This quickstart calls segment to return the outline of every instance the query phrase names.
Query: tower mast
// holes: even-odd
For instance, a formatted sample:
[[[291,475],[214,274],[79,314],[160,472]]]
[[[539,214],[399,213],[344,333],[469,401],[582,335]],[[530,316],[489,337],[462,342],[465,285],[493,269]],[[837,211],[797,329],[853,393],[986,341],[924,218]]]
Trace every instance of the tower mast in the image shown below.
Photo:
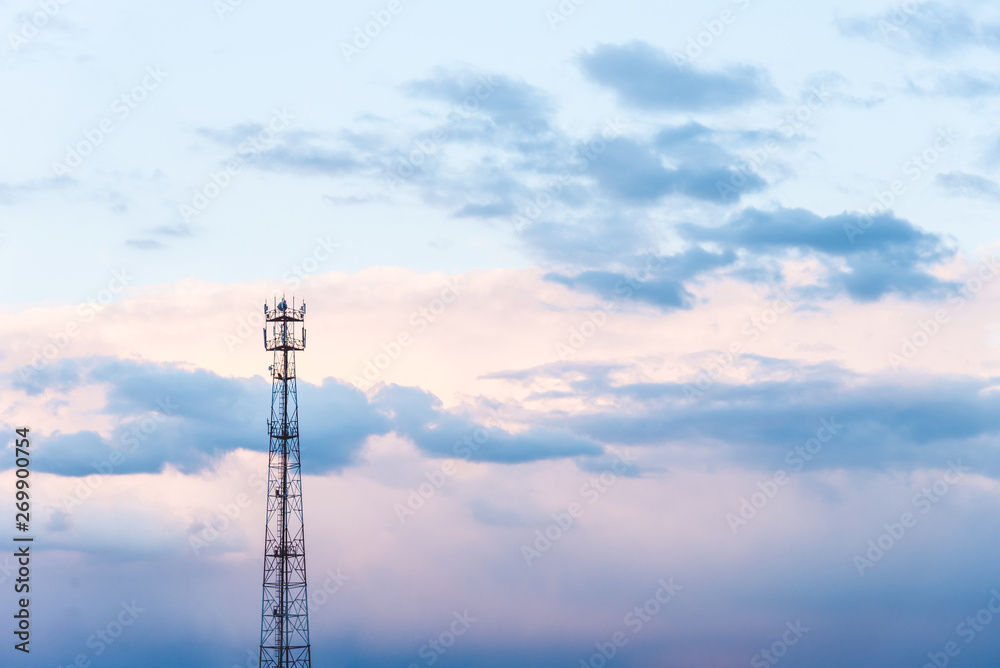
[[[268,491],[265,538],[260,656],[260,668],[311,668],[303,515],[299,446],[298,411],[294,352],[305,349],[305,302],[298,308],[288,305],[283,297],[271,310],[265,302],[264,346],[267,351],[273,351],[271,416],[268,421],[269,445]]]

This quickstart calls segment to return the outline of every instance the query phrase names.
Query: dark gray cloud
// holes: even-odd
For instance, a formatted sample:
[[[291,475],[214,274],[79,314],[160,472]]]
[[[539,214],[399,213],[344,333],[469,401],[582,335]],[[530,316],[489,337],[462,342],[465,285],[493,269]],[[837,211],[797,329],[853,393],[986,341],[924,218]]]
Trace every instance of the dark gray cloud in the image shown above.
[[[581,56],[579,60],[582,69],[591,80],[614,91],[624,104],[644,109],[678,111],[707,111],[731,108],[777,95],[765,70],[750,66],[735,66],[716,71],[702,71],[684,64],[675,63],[667,53],[643,42],[634,41],[623,45],[602,44]]]

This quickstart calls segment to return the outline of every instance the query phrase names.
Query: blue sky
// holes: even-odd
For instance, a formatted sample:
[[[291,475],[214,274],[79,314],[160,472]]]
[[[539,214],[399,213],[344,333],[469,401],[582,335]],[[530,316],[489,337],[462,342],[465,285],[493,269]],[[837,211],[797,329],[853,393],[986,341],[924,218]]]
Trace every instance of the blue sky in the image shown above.
[[[0,208],[2,422],[7,432],[28,424],[35,439],[35,647],[29,658],[4,647],[4,665],[69,666],[79,656],[97,666],[244,666],[258,639],[268,356],[259,343],[260,303],[280,293],[308,300],[308,345],[299,362],[313,647],[316,666],[671,666],[919,666],[950,654],[949,666],[992,666],[1000,646],[995,617],[998,486],[999,248],[993,219],[998,207],[1000,13],[986,2],[838,3],[512,2],[497,6],[399,1],[279,6],[224,0],[149,6],[0,0],[0,79],[4,84]],[[93,639],[124,612],[135,617],[112,644]],[[467,626],[443,652],[434,648],[457,618]],[[10,587],[9,565],[0,558],[0,585]],[[12,481],[12,446],[0,471]]]

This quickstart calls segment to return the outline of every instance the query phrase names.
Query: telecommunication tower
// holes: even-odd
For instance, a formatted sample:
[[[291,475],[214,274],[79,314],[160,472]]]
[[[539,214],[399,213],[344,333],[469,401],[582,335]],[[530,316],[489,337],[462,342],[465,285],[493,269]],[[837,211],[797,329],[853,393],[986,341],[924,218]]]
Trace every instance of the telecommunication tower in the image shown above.
[[[265,302],[264,346],[266,350],[273,351],[271,416],[268,421],[269,439],[269,454],[260,653],[260,668],[311,668],[301,476],[295,362],[295,351],[304,350],[306,339],[304,323],[306,309],[304,301],[300,308],[288,305],[284,298],[270,309]]]

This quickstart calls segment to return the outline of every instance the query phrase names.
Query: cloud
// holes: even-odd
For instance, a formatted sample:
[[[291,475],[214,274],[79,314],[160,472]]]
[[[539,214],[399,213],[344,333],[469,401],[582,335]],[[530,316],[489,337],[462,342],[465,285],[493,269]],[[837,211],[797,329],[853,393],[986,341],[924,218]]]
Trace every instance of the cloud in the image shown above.
[[[580,213],[572,215],[544,217],[533,221],[520,232],[528,247],[547,260],[561,262],[575,266],[604,266],[610,261],[620,261],[631,266],[638,249],[651,247],[650,233],[641,226],[642,216],[632,211],[607,212],[603,210],[592,214]]]
[[[495,218],[508,217],[515,211],[511,202],[496,201],[491,203],[479,204],[466,204],[452,214],[460,218],[464,217],[477,218]]]
[[[30,396],[39,396],[48,389],[65,394],[74,386],[80,384],[84,366],[80,362],[73,359],[64,359],[55,364],[49,364],[41,365],[39,369],[32,368],[30,373],[22,373],[13,374],[11,383],[14,389],[19,390]]]
[[[303,138],[289,137],[286,143],[277,145],[261,152],[256,161],[263,168],[279,170],[286,170],[333,175],[353,173],[366,168],[366,163],[358,160],[351,151],[335,147],[312,144],[306,144]]]
[[[858,216],[846,213],[823,218],[805,209],[781,209],[766,211],[750,208],[739,213],[722,226],[714,227],[692,224],[679,225],[678,229],[687,239],[734,245],[753,250],[778,250],[793,247],[810,249],[833,255],[846,256],[868,252],[873,248],[881,250],[894,245],[921,246],[932,252],[940,246],[942,240],[936,235],[920,231],[908,222],[886,214],[877,218],[863,236],[853,239],[844,232],[844,225],[857,223]],[[940,259],[941,255],[935,253],[933,259]]]
[[[964,8],[946,5],[936,2],[924,2],[899,5],[881,14],[864,17],[859,16],[838,21],[837,26],[841,33],[848,36],[861,37],[905,53],[918,53],[927,57],[937,57],[951,54],[972,46],[983,46],[994,48],[1000,45],[1000,25],[979,22]]]
[[[325,133],[294,129],[277,132],[259,123],[239,123],[227,128],[198,128],[196,134],[229,150],[231,159],[235,160],[245,167],[336,175],[368,170],[372,166],[357,159],[355,150],[368,142],[377,141],[377,137],[347,132],[332,135]]]
[[[748,172],[733,151],[774,138],[774,132],[713,128],[695,121],[630,132],[618,121],[587,135],[572,135],[558,128],[554,106],[548,94],[522,80],[466,68],[441,69],[401,87],[408,99],[443,104],[436,121],[406,138],[374,116],[359,120],[357,127],[329,136],[307,131],[291,132],[257,159],[266,167],[320,173],[339,180],[358,177],[394,193],[403,188],[416,191],[428,205],[448,210],[455,218],[481,220],[493,225],[511,222],[525,248],[544,261],[564,264],[547,278],[572,288],[614,299],[614,287],[628,277],[625,268],[639,265],[666,241],[662,225],[651,225],[650,215],[666,198],[706,205],[732,205],[736,196],[764,191],[768,184],[756,173]],[[752,282],[780,278],[779,261],[798,254],[821,259],[828,276],[809,295],[823,299],[845,293],[857,301],[873,301],[891,293],[909,297],[940,296],[951,287],[930,272],[951,254],[940,239],[886,213],[858,239],[843,230],[855,221],[847,214],[823,218],[799,208],[764,212],[750,208],[718,228],[688,223],[676,229],[690,246],[677,255],[661,257],[657,267],[635,292],[636,299],[665,309],[688,308],[695,302],[688,283],[704,272],[732,265],[731,277]],[[752,69],[701,74],[672,64],[667,56],[647,44],[636,42],[625,45],[600,45],[580,59],[590,77],[615,83],[624,97],[646,95],[643,104],[678,105],[684,109],[706,109],[762,99],[772,92],[765,73]],[[664,91],[686,91],[696,97],[686,102],[663,102]],[[255,126],[221,134],[231,143],[256,130]],[[438,112],[420,111],[421,122]],[[739,190],[721,186],[741,182]],[[368,192],[361,199],[378,199]]]
[[[947,191],[949,195],[958,197],[977,198],[992,200],[1000,200],[1000,185],[991,179],[971,174],[956,171],[938,174],[935,179],[936,184]]]
[[[489,119],[496,128],[517,133],[522,136],[536,137],[551,132],[550,119],[554,109],[549,97],[540,89],[512,77],[483,73],[468,68],[454,69],[440,69],[435,71],[430,77],[410,82],[403,86],[403,90],[412,97],[438,100],[449,105],[453,113],[460,115],[470,115],[475,113]]]
[[[163,248],[163,244],[159,241],[148,239],[127,239],[125,243],[129,246],[143,250],[154,250]]]
[[[514,463],[580,456],[595,456],[603,454],[603,447],[592,440],[576,436],[561,428],[530,428],[526,431],[511,434],[496,423],[487,428],[465,417],[442,410],[440,401],[432,395],[416,388],[407,388],[393,385],[382,389],[376,398],[376,403],[392,410],[394,414],[394,428],[397,433],[410,439],[425,452],[442,457],[460,457],[475,461],[484,461],[500,463]]]
[[[263,418],[270,407],[270,382],[260,377],[246,379],[226,378],[205,370],[190,371],[173,366],[103,358],[84,360],[66,360],[49,365],[47,370],[25,381],[15,381],[15,388],[36,394],[45,389],[63,391],[82,386],[105,387],[106,401],[103,411],[115,425],[108,437],[91,430],[50,435],[38,449],[36,463],[38,470],[73,476],[87,475],[102,469],[116,473],[155,473],[168,464],[184,472],[203,470],[224,453],[241,448],[266,452],[268,442]],[[338,469],[348,464],[369,435],[388,432],[389,424],[385,417],[356,388],[328,379],[318,386],[300,381],[299,398],[308,426],[303,431],[303,458],[313,470],[320,472]]]
[[[829,363],[813,366],[747,355],[742,361],[754,365],[748,383],[706,382],[699,376],[687,382],[614,382],[616,368],[567,363],[542,367],[520,375],[520,380],[557,381],[574,397],[598,408],[569,415],[554,413],[536,416],[540,424],[559,422],[576,435],[611,445],[681,447],[690,452],[699,450],[738,464],[764,468],[789,467],[788,454],[814,436],[825,421],[837,425],[835,445],[826,448],[810,464],[810,468],[857,468],[874,470],[946,467],[949,459],[962,458],[963,462],[992,477],[1000,477],[1000,451],[994,446],[1000,434],[1000,397],[991,380],[965,376],[884,373],[868,376],[852,373]]]
[[[172,237],[183,237],[190,236],[193,234],[189,225],[185,223],[173,224],[159,226],[151,230],[152,233]]]
[[[37,470],[73,477],[99,473],[157,473],[167,465],[187,473],[205,470],[226,453],[239,449],[267,451],[268,443],[264,421],[270,406],[270,383],[263,378],[226,378],[208,371],[105,358],[83,360],[66,360],[48,365],[46,371],[14,384],[14,388],[36,396],[45,391],[67,392],[80,387],[102,387],[106,390],[103,411],[115,424],[108,437],[92,430],[52,434],[40,444],[34,464]],[[348,467],[368,437],[393,431],[410,439],[424,451],[438,457],[464,457],[472,461],[515,463],[566,457],[602,455],[601,445],[556,428],[533,428],[513,434],[501,425],[485,427],[465,416],[444,411],[438,398],[422,390],[392,385],[382,389],[372,402],[355,387],[327,378],[319,386],[299,381],[298,392],[303,419],[302,453],[304,465],[315,474]]]
[[[266,126],[258,122],[242,123],[236,123],[227,128],[221,129],[209,127],[201,127],[194,130],[199,136],[212,141],[223,146],[235,148],[246,140],[266,130]]]
[[[763,132],[715,129],[696,122],[655,127],[634,134],[614,118],[583,133],[569,133],[558,126],[555,106],[547,93],[519,79],[468,68],[446,68],[401,86],[411,102],[440,104],[437,110],[419,109],[417,129],[408,134],[371,115],[358,119],[356,126],[333,135],[302,131],[284,133],[280,143],[260,153],[255,162],[267,168],[320,174],[351,185],[352,199],[329,197],[330,201],[382,201],[405,190],[415,192],[430,206],[446,210],[454,217],[514,226],[525,249],[540,258],[601,271],[615,271],[608,262],[631,265],[640,254],[662,241],[649,228],[644,214],[665,199],[731,205],[736,198],[720,191],[720,184],[744,183],[736,196],[762,191],[768,184],[757,174],[736,176],[742,161],[732,151],[751,145],[759,147]],[[201,133],[233,146],[258,130],[258,126],[239,126],[231,130]],[[648,289],[649,299],[679,305],[681,296],[669,282]]]
[[[711,166],[719,167],[732,164],[738,160],[726,147],[739,146],[758,146],[768,140],[781,141],[783,137],[781,133],[769,130],[762,131],[754,130],[718,130],[693,121],[682,125],[670,126],[662,126],[648,143],[654,146],[665,156],[682,161],[688,165],[700,167]]]
[[[969,99],[992,96],[1000,94],[1000,76],[988,73],[952,72],[927,85],[910,82],[909,86],[910,92],[919,95],[937,95]]]
[[[954,283],[936,277],[932,271],[955,253],[939,235],[922,231],[904,220],[887,213],[872,217],[869,225],[860,228],[858,215],[845,213],[824,218],[804,209],[779,209],[768,211],[749,208],[735,214],[720,226],[678,223],[675,231],[690,245],[685,251],[670,256],[637,252],[641,246],[654,247],[654,238],[641,235],[634,223],[591,227],[574,239],[571,226],[534,226],[527,230],[535,244],[562,253],[561,260],[576,266],[590,264],[592,268],[573,273],[566,270],[550,272],[544,277],[573,289],[589,292],[616,303],[627,297],[666,310],[690,308],[696,301],[687,284],[706,273],[728,267],[730,277],[747,282],[781,282],[781,261],[804,257],[818,259],[825,273],[819,282],[798,288],[801,298],[828,299],[844,294],[859,302],[876,301],[892,293],[908,298],[942,298],[957,287]],[[642,271],[644,277],[638,281],[634,275]],[[631,274],[620,266],[633,267]]]
[[[696,247],[671,256],[636,258],[635,265],[645,267],[634,274],[610,271],[590,270],[571,276],[555,273],[545,275],[546,280],[562,284],[572,289],[584,290],[616,303],[628,298],[651,304],[665,310],[691,307],[695,297],[685,287],[684,283],[706,272],[732,264],[737,257],[731,251],[715,254]]]
[[[939,279],[929,272],[932,268],[953,256],[954,252],[939,235],[921,231],[908,222],[889,214],[874,215],[866,228],[858,227],[858,215],[845,213],[824,218],[804,209],[781,209],[766,211],[751,208],[740,212],[722,225],[714,227],[689,223],[677,226],[679,233],[689,241],[714,243],[728,249],[749,251],[761,257],[771,256],[780,257],[794,252],[807,254],[825,260],[828,275],[826,285],[822,286],[817,294],[830,296],[843,291],[856,301],[873,301],[892,293],[910,297],[940,297],[955,287],[952,283]]]
[[[354,126],[332,134],[302,130],[284,132],[276,142],[248,155],[247,166],[325,176],[348,183],[353,201],[384,201],[403,188],[416,190],[429,205],[450,209],[456,217],[491,219],[512,213],[514,198],[531,195],[524,180],[528,174],[558,170],[574,156],[573,141],[551,127],[552,106],[544,92],[518,79],[464,68],[438,69],[429,76],[400,86],[410,104],[408,110],[421,126],[408,132],[405,124],[388,124],[381,118],[367,113],[358,119]],[[243,154],[248,152],[242,142],[262,129],[257,125],[240,125],[222,131],[202,129],[199,133]],[[438,112],[416,107],[427,102],[444,104]]]
[[[774,97],[776,93],[765,70],[749,66],[735,66],[714,72],[698,70],[687,65],[673,62],[665,52],[639,41],[621,45],[601,44],[580,57],[579,62],[584,72],[592,81],[613,90],[624,104],[644,109],[679,111],[707,111],[730,108],[763,99]]]
[[[594,163],[590,172],[603,189],[619,200],[642,203],[652,203],[667,195],[680,195],[693,199],[721,202],[734,199],[723,194],[718,184],[730,184],[738,173],[730,167],[736,161],[723,154],[717,145],[707,142],[680,142],[663,132],[658,139],[661,146],[681,149],[682,160],[690,154],[695,156],[696,163],[704,164],[710,156],[724,160],[724,166],[696,166],[682,163],[676,169],[664,166],[664,155],[648,147],[647,143],[622,137],[607,143],[606,151]],[[740,172],[740,179],[746,179],[740,193],[762,190],[766,183],[756,174],[745,175]]]
[[[69,177],[64,177],[41,178],[28,180],[18,183],[0,183],[0,204],[14,204],[20,202],[25,196],[39,193],[43,193],[66,188],[73,182]]]

